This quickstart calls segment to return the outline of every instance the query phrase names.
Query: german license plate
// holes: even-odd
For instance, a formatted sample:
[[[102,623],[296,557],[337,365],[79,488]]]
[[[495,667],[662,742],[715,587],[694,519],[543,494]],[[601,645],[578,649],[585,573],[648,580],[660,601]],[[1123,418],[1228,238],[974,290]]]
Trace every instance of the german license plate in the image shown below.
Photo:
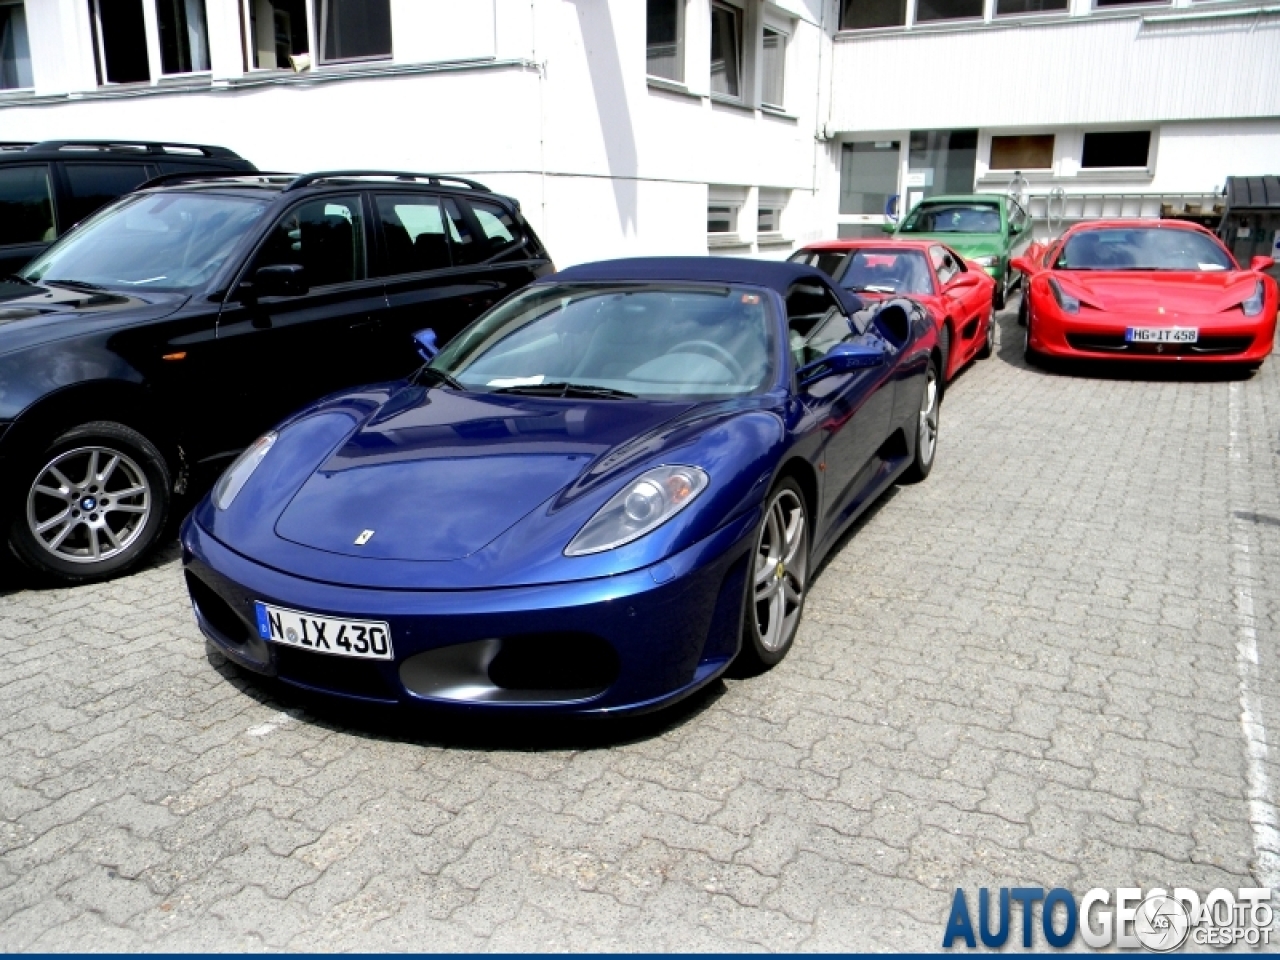
[[[1198,328],[1164,327],[1160,328],[1142,327],[1132,327],[1126,329],[1125,340],[1131,343],[1196,343],[1198,339]]]
[[[262,639],[316,652],[339,656],[378,660],[393,660],[390,626],[384,622],[329,618],[255,602],[258,631]]]

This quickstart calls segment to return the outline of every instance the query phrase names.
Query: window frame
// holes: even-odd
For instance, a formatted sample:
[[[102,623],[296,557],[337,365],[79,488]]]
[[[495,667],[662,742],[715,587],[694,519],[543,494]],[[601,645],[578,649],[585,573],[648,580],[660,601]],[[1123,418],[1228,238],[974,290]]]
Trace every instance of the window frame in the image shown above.
[[[784,26],[777,18],[766,14],[760,32],[760,51],[759,64],[760,86],[760,107],[766,109],[785,112],[787,96],[787,60],[794,27]],[[781,89],[781,96],[777,102],[768,99],[766,91],[768,80],[765,51],[766,45],[766,37],[770,32],[778,38],[779,53],[777,61],[779,72],[779,85]]]
[[[1110,172],[1132,173],[1138,171],[1143,171],[1150,175],[1153,171],[1157,140],[1156,128],[1139,128],[1135,129],[1108,129],[1084,130],[1080,131],[1079,152],[1077,162],[1077,175],[1085,177]],[[1146,156],[1144,162],[1138,165],[1118,166],[1085,165],[1086,140],[1091,136],[1101,134],[1116,134],[1118,133],[1146,133],[1148,138]]]
[[[709,87],[710,98],[734,104],[746,104],[749,100],[747,93],[748,82],[745,59],[747,20],[747,9],[728,0],[712,0],[709,6],[710,18],[708,34],[709,72]],[[738,92],[735,94],[714,90],[714,75],[710,67],[715,63],[713,42],[715,18],[718,10],[732,15],[735,24],[736,58],[736,81]]]
[[[326,40],[326,21],[329,11],[327,4],[341,2],[341,0],[307,0],[308,15],[311,26],[308,36],[312,43],[310,51],[312,65],[327,66],[337,66],[375,62],[386,62],[394,60],[394,26],[392,20],[391,0],[386,0],[390,48],[386,54],[377,54],[354,57],[344,57],[332,58],[324,55],[324,47]],[[321,6],[317,13],[316,7],[317,3]]]
[[[250,8],[255,0],[238,0],[239,4],[244,62],[248,73],[290,73],[314,70],[320,68],[340,68],[351,64],[394,62],[395,56],[394,17],[391,21],[391,48],[388,53],[363,57],[341,58],[321,58],[321,51],[324,42],[323,23],[324,0],[303,0],[307,46],[305,53],[290,55],[300,61],[300,66],[260,67],[256,65],[257,48],[254,42],[254,23]],[[388,0],[390,17],[393,12],[390,8],[391,0]]]
[[[838,31],[853,33],[909,31],[919,27],[928,28],[943,28],[951,24],[989,23],[999,20],[1004,21],[1016,18],[1065,18],[1071,16],[1071,4],[1068,0],[1061,9],[1000,12],[998,0],[983,0],[983,11],[975,16],[922,20],[918,16],[919,0],[902,0],[903,6],[902,22],[872,26],[845,26],[846,11],[859,0],[841,0],[838,19],[839,26]],[[1169,5],[1175,0],[1122,0],[1126,4],[1131,3],[1136,6]],[[1089,0],[1093,11],[1096,0]]]
[[[18,91],[34,90],[34,68],[30,45],[30,32],[28,24],[25,0],[0,0],[0,8],[15,8],[21,11],[23,40],[25,45],[27,70],[30,74],[28,83],[21,82],[23,78],[19,76],[18,81],[14,86],[6,86],[0,85],[0,92],[10,93]],[[19,64],[23,62],[19,57],[15,41],[15,49],[14,66],[15,74],[19,72]]]
[[[377,258],[365,268],[370,279],[393,280],[422,276],[452,269],[456,266],[453,257],[454,247],[447,224],[443,198],[440,194],[401,190],[369,190],[369,205],[375,216],[377,243]],[[421,205],[435,205],[440,216],[449,264],[427,269],[402,272],[393,272],[385,229],[386,223],[381,204],[383,200],[395,201],[400,198],[409,199]]]
[[[8,243],[0,242],[0,252],[17,250],[26,247],[52,244],[64,231],[60,225],[58,197],[58,190],[53,165],[47,162],[34,162],[19,164],[6,164],[0,167],[0,174],[6,171],[27,170],[43,171],[45,184],[48,196],[48,209],[54,238],[50,240],[41,239]]]
[[[245,258],[242,271],[235,284],[236,289],[245,282],[252,282],[253,276],[259,267],[258,260],[266,248],[276,230],[289,217],[305,206],[319,202],[354,199],[361,218],[359,229],[360,241],[360,263],[362,276],[356,279],[321,285],[310,285],[306,297],[318,291],[328,291],[357,284],[382,283],[385,278],[373,276],[370,257],[370,224],[377,222],[377,212],[370,200],[367,191],[358,190],[350,192],[335,192],[304,197],[277,214],[260,236],[251,253]]]
[[[147,57],[149,80],[123,81],[111,81],[107,75],[107,60],[102,19],[101,0],[88,0],[90,23],[96,70],[97,86],[102,87],[125,87],[180,82],[194,78],[212,78],[212,49],[209,27],[208,7],[211,0],[201,0],[204,16],[205,56],[211,65],[205,69],[166,73],[163,68],[163,54],[160,35],[158,0],[140,0],[143,18],[144,42]]]
[[[707,238],[726,239],[731,238],[735,240],[740,236],[740,220],[743,203],[724,200],[718,200],[709,198],[707,202]],[[712,219],[711,214],[713,210],[722,210],[726,211],[725,219],[728,223],[730,229],[723,231],[714,231],[710,229]]]
[[[987,171],[994,175],[1010,175],[1016,172],[1051,172],[1054,168],[1054,162],[1057,146],[1057,135],[1054,131],[1049,133],[991,134],[988,141],[987,160]],[[997,140],[1025,140],[1032,138],[1046,138],[1050,141],[1048,146],[1049,160],[1047,166],[1005,166],[997,167],[994,163]]]
[[[677,76],[669,77],[649,72],[649,64],[648,51],[650,47],[648,36],[648,12],[646,3],[646,78],[666,83],[685,84],[686,68],[686,55],[687,33],[686,29],[687,13],[687,0],[668,0],[676,7],[676,33],[675,50],[673,55]]]

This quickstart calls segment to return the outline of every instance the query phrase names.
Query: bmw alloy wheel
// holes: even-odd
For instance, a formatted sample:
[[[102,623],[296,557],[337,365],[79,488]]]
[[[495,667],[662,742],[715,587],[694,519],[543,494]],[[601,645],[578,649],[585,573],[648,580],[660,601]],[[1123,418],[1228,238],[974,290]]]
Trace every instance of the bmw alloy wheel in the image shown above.
[[[146,474],[132,458],[120,451],[101,446],[86,446],[60,452],[40,470],[28,494],[26,511],[28,528],[36,543],[59,560],[79,564],[99,563],[117,556],[128,549],[146,527],[152,511],[152,490]]]
[[[783,488],[773,497],[759,535],[755,555],[753,586],[757,634],[764,649],[773,654],[786,647],[796,631],[802,608],[807,575],[808,555],[808,533],[804,507],[795,490]]]

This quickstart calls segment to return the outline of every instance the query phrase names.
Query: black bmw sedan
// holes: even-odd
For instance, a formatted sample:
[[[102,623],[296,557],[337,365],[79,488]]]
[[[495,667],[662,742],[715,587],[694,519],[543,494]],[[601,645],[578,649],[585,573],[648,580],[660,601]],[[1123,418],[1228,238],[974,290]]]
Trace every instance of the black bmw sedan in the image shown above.
[[[239,450],[293,409],[340,388],[404,376],[421,363],[411,334],[429,326],[444,343],[486,308],[555,268],[514,201],[459,177],[344,170],[306,175],[193,175],[159,178],[78,226],[16,275],[0,282],[0,517],[10,550],[28,567],[48,579],[76,582],[112,577],[136,563],[162,534],[173,497],[208,482]]]

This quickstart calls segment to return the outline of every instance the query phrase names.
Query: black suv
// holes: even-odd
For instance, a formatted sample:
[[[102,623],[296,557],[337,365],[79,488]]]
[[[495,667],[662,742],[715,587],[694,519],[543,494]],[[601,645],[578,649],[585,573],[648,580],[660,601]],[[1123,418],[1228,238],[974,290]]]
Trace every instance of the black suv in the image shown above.
[[[115,141],[50,141],[38,143],[0,142],[0,277],[15,272],[73,226],[112,201],[159,175],[203,171],[240,172],[257,170],[254,165],[225,148],[205,145]]]
[[[431,327],[442,345],[489,306],[555,268],[515,202],[469,180],[437,175],[342,171],[305,175],[171,175],[151,182],[77,227],[0,288],[0,509],[11,550],[30,568],[66,583],[106,577],[130,567],[160,536],[173,495],[199,489],[252,439],[302,404],[342,388],[409,375],[422,364],[413,333]]]

